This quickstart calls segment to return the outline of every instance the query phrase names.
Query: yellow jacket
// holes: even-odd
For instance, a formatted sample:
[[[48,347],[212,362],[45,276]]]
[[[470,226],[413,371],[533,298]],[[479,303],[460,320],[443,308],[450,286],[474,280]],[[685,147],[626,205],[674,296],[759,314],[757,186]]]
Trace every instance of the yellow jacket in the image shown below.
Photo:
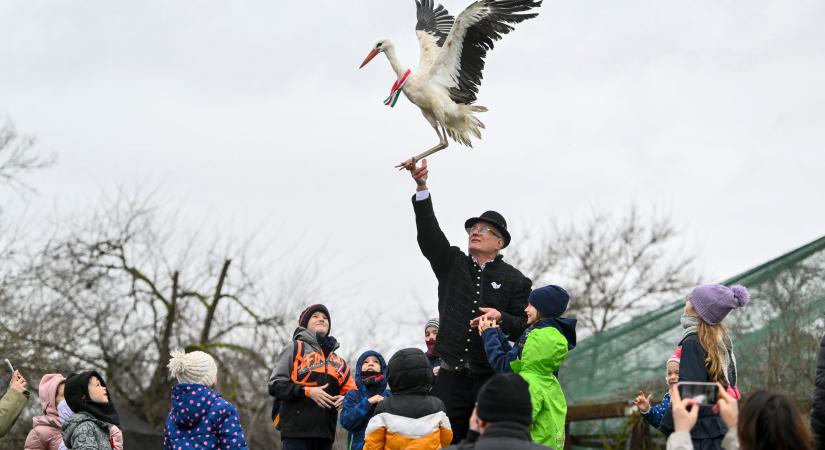
[[[452,432],[449,420],[445,412],[439,411],[420,418],[411,418],[392,414],[386,412],[375,415],[369,422],[367,427],[364,450],[434,450],[448,447],[452,440]]]

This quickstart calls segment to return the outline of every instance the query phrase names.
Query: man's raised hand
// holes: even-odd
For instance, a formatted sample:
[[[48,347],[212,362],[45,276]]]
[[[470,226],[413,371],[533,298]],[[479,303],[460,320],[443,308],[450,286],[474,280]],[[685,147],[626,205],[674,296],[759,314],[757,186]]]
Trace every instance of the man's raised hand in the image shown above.
[[[418,192],[419,191],[427,189],[427,185],[426,184],[428,176],[427,160],[423,159],[420,166],[418,166],[412,161],[408,162],[404,167],[411,172],[412,177],[416,183]]]

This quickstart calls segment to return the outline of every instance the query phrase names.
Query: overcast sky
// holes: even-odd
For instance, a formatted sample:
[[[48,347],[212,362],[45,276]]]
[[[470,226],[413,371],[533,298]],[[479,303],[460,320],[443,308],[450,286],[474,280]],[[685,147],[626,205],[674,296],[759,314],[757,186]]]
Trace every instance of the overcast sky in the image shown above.
[[[383,56],[359,71],[358,65],[379,38],[392,38],[402,61],[415,71],[418,59],[414,0],[302,1],[53,1],[5,0],[0,3],[0,113],[13,119],[19,130],[37,135],[39,148],[57,153],[60,164],[28,179],[40,192],[29,208],[83,209],[100,198],[99,189],[119,185],[163,185],[163,198],[182,205],[186,218],[195,224],[219,212],[227,226],[251,230],[263,224],[264,241],[293,244],[322,257],[321,282],[332,310],[359,307],[413,312],[416,296],[436,310],[435,280],[417,247],[410,198],[415,186],[407,174],[394,171],[392,165],[435,144],[435,135],[415,107],[402,97],[394,110],[381,105],[395,77]],[[464,219],[490,208],[504,213],[514,238],[552,218],[574,220],[596,207],[620,213],[633,203],[668,211],[685,233],[687,250],[699,253],[700,269],[709,283],[731,276],[825,234],[825,88],[825,3],[820,0],[545,1],[538,18],[518,25],[488,56],[478,104],[487,106],[485,137],[470,150],[454,145],[430,159],[432,192],[438,218],[453,243],[465,246]],[[444,5],[456,16],[468,1],[448,0]]]

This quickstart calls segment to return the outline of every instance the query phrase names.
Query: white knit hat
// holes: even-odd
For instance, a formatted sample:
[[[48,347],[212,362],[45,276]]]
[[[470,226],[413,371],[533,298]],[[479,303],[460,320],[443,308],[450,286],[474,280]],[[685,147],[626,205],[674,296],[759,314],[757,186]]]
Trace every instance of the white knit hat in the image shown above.
[[[175,377],[179,383],[186,384],[200,384],[206,386],[214,386],[217,380],[217,366],[212,356],[202,351],[197,351],[186,353],[181,350],[171,352],[171,359],[168,365],[171,375]]]

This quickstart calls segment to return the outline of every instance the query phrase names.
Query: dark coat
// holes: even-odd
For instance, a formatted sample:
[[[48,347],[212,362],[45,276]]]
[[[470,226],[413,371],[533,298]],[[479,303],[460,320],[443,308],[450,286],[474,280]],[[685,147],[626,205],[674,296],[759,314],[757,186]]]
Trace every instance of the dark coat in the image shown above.
[[[707,353],[699,342],[698,335],[694,333],[684,337],[679,344],[682,348],[680,367],[679,381],[707,382],[711,381],[705,362]],[[712,413],[712,407],[707,406],[700,409],[698,421],[691,431],[691,436],[695,446],[700,444],[696,441],[702,441],[701,448],[714,448],[721,449],[721,442],[728,430],[718,413]],[[672,410],[668,409],[665,413],[659,428],[668,435],[674,431]],[[731,386],[736,386],[736,374],[731,371],[730,376],[730,382]]]
[[[818,355],[817,366],[811,411],[810,416],[812,430],[817,440],[817,449],[821,450],[825,450],[825,336],[823,336]]]
[[[74,414],[62,424],[62,430],[63,440],[67,448],[78,450],[112,450],[113,447],[110,433],[110,429],[112,425],[96,418],[86,411],[81,411]]]
[[[389,386],[392,391],[392,396],[379,403],[375,410],[375,414],[386,412],[395,415],[412,418],[423,417],[445,409],[443,402],[436,397],[429,395],[434,378],[431,367],[423,352],[418,349],[411,348],[400,350],[393,355],[388,366],[388,378]]]
[[[357,388],[351,376],[349,366],[334,352],[338,347],[337,341],[329,355],[322,350],[316,334],[298,326],[293,335],[293,341],[289,342],[281,352],[268,383],[269,392],[275,399],[278,410],[274,422],[280,426],[282,439],[318,438],[334,441],[338,419],[338,411],[334,408],[320,408],[307,394],[307,389],[316,386],[328,385],[325,391],[330,395],[345,395],[349,391]]]
[[[498,422],[488,425],[483,434],[476,439],[475,442],[463,442],[459,444],[448,447],[449,450],[499,450],[503,449],[514,450],[547,450],[548,447],[533,443],[531,439],[529,428],[521,424],[510,422]]]
[[[440,228],[433,209],[431,197],[417,202],[413,196],[413,203],[416,219],[418,243],[423,255],[427,258],[438,281],[438,302],[440,325],[435,350],[442,358],[442,362],[455,370],[468,365],[479,377],[495,373],[488,362],[482,341],[476,329],[471,329],[469,325],[470,320],[482,314],[479,307],[490,307],[502,312],[500,327],[511,341],[516,341],[526,328],[526,315],[524,311],[531,288],[532,282],[519,271],[503,261],[501,255],[486,264],[483,269],[458,247],[451,245]]]
[[[388,366],[388,382],[393,395],[378,403],[367,426],[364,450],[391,448],[443,448],[451,442],[453,436],[443,401],[429,394],[434,377],[430,364],[422,351],[414,347],[397,351],[390,360]]]

